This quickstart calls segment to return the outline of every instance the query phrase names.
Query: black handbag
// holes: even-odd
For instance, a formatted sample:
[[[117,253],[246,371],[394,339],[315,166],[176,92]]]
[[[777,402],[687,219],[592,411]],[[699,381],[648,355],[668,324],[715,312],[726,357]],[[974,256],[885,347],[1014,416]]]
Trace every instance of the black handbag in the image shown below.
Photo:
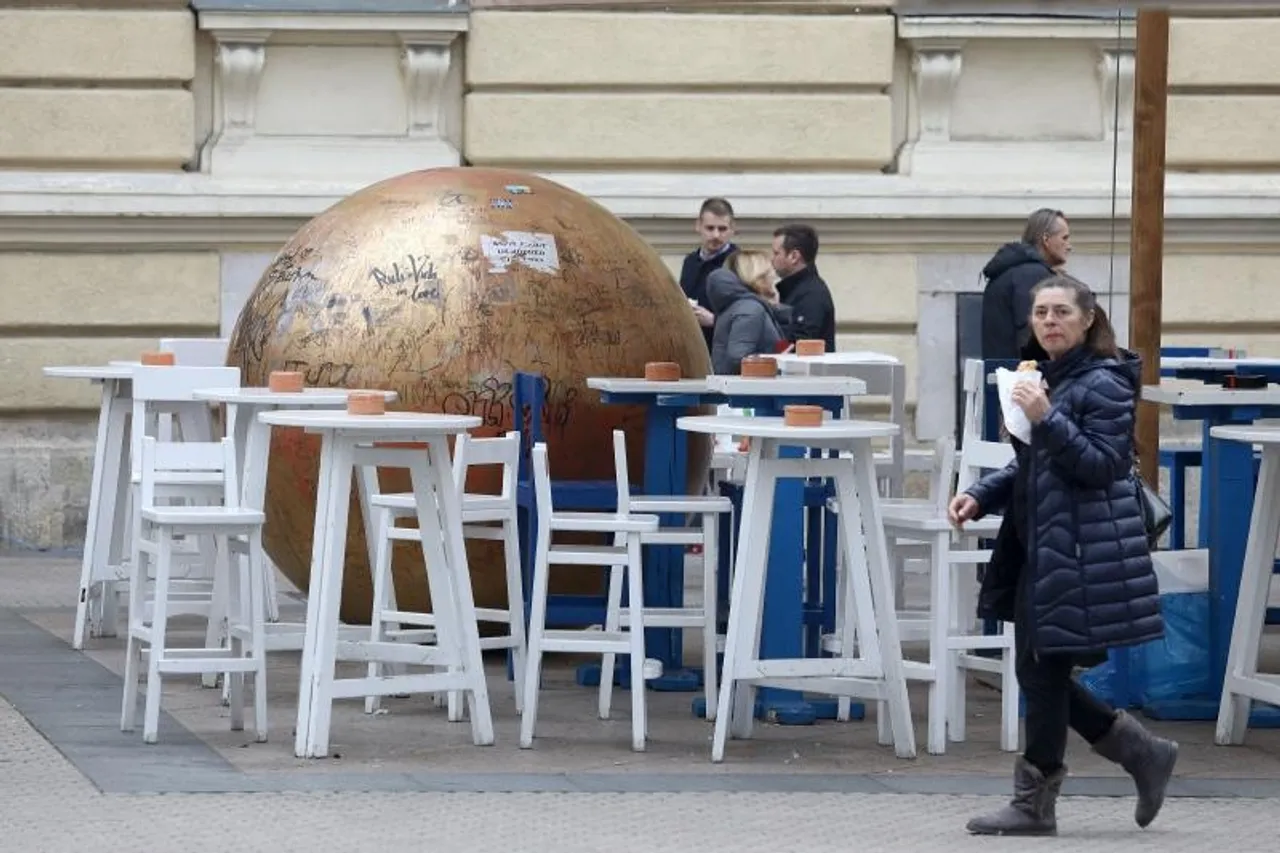
[[[1154,550],[1160,538],[1173,522],[1173,512],[1169,504],[1164,500],[1156,489],[1151,488],[1138,472],[1136,455],[1131,477],[1135,484],[1135,490],[1143,518],[1149,544]]]

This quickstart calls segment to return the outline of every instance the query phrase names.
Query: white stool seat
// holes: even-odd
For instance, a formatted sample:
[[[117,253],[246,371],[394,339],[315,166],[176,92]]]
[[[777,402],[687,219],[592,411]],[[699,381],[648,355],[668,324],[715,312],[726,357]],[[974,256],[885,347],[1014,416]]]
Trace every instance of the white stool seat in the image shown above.
[[[206,526],[251,526],[264,524],[265,514],[257,510],[183,505],[143,508],[141,514],[144,520],[154,523],[186,528],[196,528]]]

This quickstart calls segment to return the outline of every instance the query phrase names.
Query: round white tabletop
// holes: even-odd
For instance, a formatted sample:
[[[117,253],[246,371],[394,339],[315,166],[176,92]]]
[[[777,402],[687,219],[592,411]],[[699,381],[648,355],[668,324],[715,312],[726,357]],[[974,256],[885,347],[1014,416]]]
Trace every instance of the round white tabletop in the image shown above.
[[[350,431],[434,433],[456,434],[481,426],[481,418],[475,416],[447,415],[431,413],[389,411],[381,415],[354,415],[344,411],[314,410],[279,410],[263,412],[257,416],[261,422],[275,426],[290,426],[301,427],[311,430],[339,430]]]
[[[716,416],[690,416],[677,419],[677,427],[685,431],[712,434],[729,434],[752,437],[782,439],[794,439],[798,441],[833,441],[889,437],[899,434],[899,425],[884,422],[843,419],[831,419],[816,427],[796,427],[786,425],[782,417]]]
[[[1280,444],[1280,427],[1252,426],[1221,426],[1211,427],[1211,437],[1254,444]]]
[[[97,380],[101,381],[108,380],[131,379],[134,372],[130,366],[115,364],[101,365],[52,366],[43,368],[44,375],[54,378],[64,378]]]
[[[858,378],[842,376],[782,375],[771,378],[746,377],[729,375],[713,375],[706,378],[707,389],[733,396],[791,397],[842,397],[862,395],[866,393],[866,382]]]
[[[263,387],[230,388],[197,389],[193,394],[194,399],[216,402],[249,405],[282,405],[302,407],[345,406],[349,396],[352,392],[367,393],[382,393],[387,402],[394,402],[399,398],[396,391],[373,391],[361,389],[329,388],[306,388],[299,392],[279,392]]]
[[[609,393],[632,394],[705,394],[709,391],[706,378],[695,379],[689,378],[667,381],[652,381],[641,378],[625,377],[590,377],[585,381],[589,388]]]

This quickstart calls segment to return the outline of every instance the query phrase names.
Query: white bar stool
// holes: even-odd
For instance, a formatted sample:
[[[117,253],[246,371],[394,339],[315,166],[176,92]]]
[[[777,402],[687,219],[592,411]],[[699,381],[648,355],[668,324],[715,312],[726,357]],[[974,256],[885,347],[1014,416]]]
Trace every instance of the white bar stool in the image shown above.
[[[709,434],[728,433],[750,437],[740,536],[732,586],[729,621],[712,753],[713,762],[722,762],[727,734],[744,739],[752,734],[755,691],[760,686],[864,697],[884,703],[878,722],[881,743],[892,742],[899,757],[912,758],[916,752],[895,608],[893,586],[880,511],[872,439],[893,436],[899,427],[888,423],[830,419],[815,427],[790,427],[780,417],[739,417],[699,416],[679,418],[677,428]],[[779,477],[832,477],[842,510],[839,516],[842,548],[859,630],[858,657],[788,659],[758,659],[775,485]],[[783,445],[850,451],[849,455],[826,458],[781,458],[778,453]]]
[[[1219,426],[1210,428],[1211,437],[1261,445],[1262,459],[1255,495],[1215,733],[1215,742],[1220,745],[1238,745],[1244,742],[1253,700],[1280,706],[1280,674],[1259,673],[1258,662],[1278,541],[1280,537],[1280,428],[1253,426]]]
[[[502,542],[508,600],[507,608],[475,608],[478,621],[507,625],[506,634],[480,638],[481,650],[510,650],[514,674],[516,711],[523,710],[522,686],[526,655],[523,594],[520,560],[516,489],[520,456],[520,433],[512,431],[501,437],[481,438],[461,434],[455,441],[452,470],[455,487],[462,497],[463,538]],[[373,574],[373,608],[369,634],[372,641],[431,642],[434,638],[435,614],[403,611],[396,607],[392,568],[392,547],[395,541],[421,541],[421,530],[395,526],[398,520],[417,516],[413,493],[375,495],[369,500],[376,514],[373,524],[377,540]],[[501,466],[499,493],[466,493],[467,474],[472,467]],[[461,719],[456,691],[448,694],[450,721]],[[380,707],[379,696],[366,697],[366,713],[373,713]],[[369,663],[369,677],[380,676],[382,664]]]
[[[703,565],[702,600],[701,605],[663,608],[645,607],[643,616],[645,628],[698,629],[702,631],[706,719],[714,721],[717,690],[716,672],[719,641],[717,630],[718,597],[717,578],[720,517],[732,512],[732,502],[726,497],[705,495],[691,496],[631,495],[625,437],[623,430],[614,430],[613,435],[615,473],[618,491],[618,512],[624,514],[676,514],[701,516],[701,526],[666,526],[640,536],[642,545],[701,545]],[[620,611],[623,567],[615,564],[611,571],[607,611],[610,620],[621,620],[616,624],[628,624],[635,601],[633,594],[629,608]],[[613,653],[606,653],[601,669],[601,688],[611,691],[615,662]],[[615,545],[625,545],[623,533],[615,536]]]
[[[143,738],[145,743],[156,743],[164,674],[230,673],[231,729],[243,729],[243,674],[253,673],[256,736],[259,743],[267,739],[266,653],[264,639],[262,512],[241,508],[234,447],[230,438],[215,442],[160,442],[149,436],[141,439],[138,509],[139,525],[134,537],[129,590],[128,627],[121,720],[121,730],[132,731],[135,721],[140,657],[145,643],[148,656]],[[228,589],[228,647],[172,648],[167,641],[168,619],[177,612],[187,593],[174,588],[174,538],[192,533],[217,537],[219,561]],[[176,506],[157,505],[158,487],[167,483],[188,484],[194,475],[219,479],[221,488],[213,503]],[[248,543],[247,585],[241,585],[241,572],[230,568],[228,539],[244,536]],[[148,567],[155,568],[154,584],[148,581]],[[148,586],[154,594],[147,600]]]
[[[531,597],[531,611],[519,746],[530,749],[534,737],[543,654],[548,652],[630,654],[633,751],[644,751],[647,732],[645,685],[644,607],[633,609],[626,630],[622,630],[618,607],[611,603],[621,598],[620,585],[610,582],[608,618],[604,629],[546,630],[546,618],[550,565],[568,565],[610,567],[625,564],[631,600],[643,601],[641,536],[658,530],[657,516],[599,512],[554,512],[545,444],[538,442],[532,449],[531,456],[538,510],[538,532]],[[551,544],[553,532],[598,533],[617,537],[613,545]],[[612,678],[606,678],[602,669],[599,692],[599,717],[607,720],[610,710]]]

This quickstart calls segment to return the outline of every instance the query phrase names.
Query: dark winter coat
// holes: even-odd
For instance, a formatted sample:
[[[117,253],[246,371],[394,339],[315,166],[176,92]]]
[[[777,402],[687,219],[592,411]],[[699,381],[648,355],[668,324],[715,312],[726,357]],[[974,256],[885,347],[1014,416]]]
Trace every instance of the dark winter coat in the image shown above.
[[[1035,285],[1052,276],[1053,272],[1039,251],[1029,244],[1017,242],[1006,244],[999,249],[983,270],[986,281],[982,304],[982,358],[987,359],[1018,359],[1020,350],[1030,339],[1029,321],[1032,303],[1031,292]]]
[[[1081,346],[1057,360],[1040,362],[1052,406],[1047,416],[1032,428],[1031,441],[1005,469],[988,475],[967,491],[978,502],[980,514],[1006,512],[982,586],[979,609],[982,617],[1014,622],[1018,574],[1028,571],[1025,623],[1034,627],[1033,647],[1040,653],[1086,653],[1153,640],[1163,634],[1158,594],[1136,483],[1132,476],[1133,432],[1140,360],[1124,351],[1119,359],[1101,358]],[[1025,543],[1015,531],[1011,502],[1019,474],[1025,475]]]

